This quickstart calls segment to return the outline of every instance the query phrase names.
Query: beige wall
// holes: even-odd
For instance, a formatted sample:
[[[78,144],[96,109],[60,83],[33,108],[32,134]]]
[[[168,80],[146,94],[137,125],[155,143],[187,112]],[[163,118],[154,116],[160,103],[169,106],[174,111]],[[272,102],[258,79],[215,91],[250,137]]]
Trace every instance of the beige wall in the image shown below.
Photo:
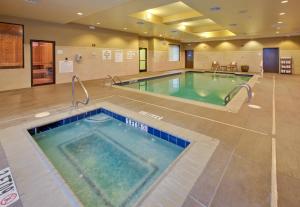
[[[200,43],[190,45],[186,44],[181,44],[175,41],[156,38],[142,38],[134,34],[103,29],[90,30],[87,26],[72,24],[63,25],[23,19],[0,16],[0,22],[7,22],[24,24],[25,28],[25,43],[24,47],[25,67],[22,69],[0,69],[0,91],[31,87],[31,76],[30,47],[29,43],[31,39],[56,41],[56,51],[61,50],[64,54],[56,54],[56,83],[61,83],[70,82],[72,75],[77,74],[83,80],[103,78],[107,75],[129,75],[139,73],[138,62],[138,47],[144,47],[148,48],[148,71],[159,71],[184,68],[184,49],[195,49],[195,60],[194,67],[198,69],[209,69],[213,60],[219,61],[221,65],[226,65],[233,61],[237,61],[239,65],[246,64],[250,66],[250,71],[255,72],[259,72],[262,59],[262,49],[269,47],[280,47],[280,56],[292,56],[294,61],[295,74],[300,74],[300,37],[270,38],[251,40],[245,40],[223,41]],[[77,53],[83,56],[82,62],[78,63],[74,62],[74,73],[59,73],[59,61],[63,60],[67,57],[72,61]],[[102,58],[102,49],[111,49],[114,55],[114,50],[122,50],[124,55],[124,62],[120,63],[114,62],[114,56],[112,60],[104,61]],[[168,59],[168,44],[179,44],[181,47],[181,57],[179,62],[170,62]],[[136,56],[132,59],[127,59],[127,51],[136,51]],[[97,45],[92,48],[92,44]]]
[[[184,62],[185,64],[184,55],[184,50],[182,44],[179,43],[175,41],[159,39],[158,38],[154,38],[152,39],[153,43],[153,49],[151,54],[150,55],[150,59],[152,60],[151,65],[151,71],[160,71],[165,70],[180,69],[184,68]],[[180,61],[176,62],[172,61],[169,61],[169,53],[168,55],[169,44],[176,44],[180,45],[181,52],[180,57]]]
[[[77,74],[83,80],[103,78],[107,75],[129,75],[138,73],[138,49],[139,45],[138,36],[133,34],[101,29],[91,30],[84,26],[72,24],[64,25],[48,23],[36,21],[14,18],[0,16],[0,22],[7,22],[24,24],[25,34],[24,56],[25,62],[25,67],[22,69],[0,69],[0,91],[7,90],[31,87],[31,73],[30,50],[30,39],[45,40],[49,40],[56,41],[56,50],[62,50],[64,54],[56,54],[56,83],[61,83],[70,82],[72,75]],[[59,61],[63,60],[67,57],[70,60],[74,60],[77,53],[83,56],[82,62],[78,63],[74,62],[74,73],[59,73]],[[108,61],[102,60],[102,49],[111,49],[113,52],[113,59]],[[123,50],[124,62],[120,63],[114,62],[114,51],[119,49]],[[136,56],[132,59],[127,59],[127,51],[136,51]],[[96,47],[92,47],[92,43],[96,45]]]
[[[189,45],[185,45],[185,49],[194,49],[195,51],[194,67],[198,69],[207,69],[211,68],[211,64],[214,60],[218,61],[222,65],[227,65],[232,61],[236,61],[240,65],[245,64],[250,66],[250,72],[256,72],[260,71],[260,67],[262,60],[262,54],[263,48],[269,48],[276,47],[280,48],[280,56],[293,56],[294,73],[300,74],[300,37],[284,37],[282,38],[266,38],[251,40],[242,40],[224,41],[220,41],[200,43]]]
[[[165,40],[157,38],[140,38],[139,41],[139,46],[148,49],[148,71],[163,71],[175,69],[180,69],[184,68],[184,54],[183,45],[178,42],[170,40]],[[181,50],[180,61],[176,62],[169,61],[169,56],[168,52],[169,44],[177,44],[181,46]]]

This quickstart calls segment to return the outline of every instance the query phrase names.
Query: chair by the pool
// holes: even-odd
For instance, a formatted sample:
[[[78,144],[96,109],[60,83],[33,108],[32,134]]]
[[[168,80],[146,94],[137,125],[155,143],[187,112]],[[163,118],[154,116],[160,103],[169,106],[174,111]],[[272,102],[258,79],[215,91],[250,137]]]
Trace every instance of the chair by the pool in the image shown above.
[[[214,70],[219,70],[220,68],[220,66],[218,62],[217,61],[213,61],[212,64],[211,70],[216,71]]]
[[[228,66],[229,71],[238,71],[237,62],[233,61],[232,61]]]

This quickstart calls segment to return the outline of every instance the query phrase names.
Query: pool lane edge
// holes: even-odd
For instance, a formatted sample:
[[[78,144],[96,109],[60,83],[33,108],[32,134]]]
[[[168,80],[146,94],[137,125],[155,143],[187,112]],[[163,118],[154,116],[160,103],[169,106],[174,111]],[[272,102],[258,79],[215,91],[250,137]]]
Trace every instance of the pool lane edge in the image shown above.
[[[151,186],[140,199],[137,203],[137,206],[149,206],[148,204],[169,202],[173,206],[181,206],[197,179],[199,177],[216,148],[219,142],[218,140],[165,122],[150,118],[109,103],[102,102],[88,106],[47,117],[35,120],[2,130],[0,132],[1,142],[6,153],[8,161],[15,175],[15,179],[18,184],[18,189],[24,205],[32,207],[39,206],[48,207],[55,205],[56,207],[63,206],[83,206],[66,183],[31,137],[27,130],[34,127],[39,126],[97,108],[104,107],[130,118],[182,137],[184,137],[191,142],[190,146],[182,153],[178,157]]]

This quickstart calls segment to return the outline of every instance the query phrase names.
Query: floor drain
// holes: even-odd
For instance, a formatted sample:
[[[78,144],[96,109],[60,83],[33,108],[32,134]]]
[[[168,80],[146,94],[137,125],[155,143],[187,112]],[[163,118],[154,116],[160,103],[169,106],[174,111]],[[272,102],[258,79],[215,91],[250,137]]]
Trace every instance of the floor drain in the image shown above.
[[[50,112],[40,112],[42,113],[35,114],[35,118],[40,118],[45,117],[50,115]]]

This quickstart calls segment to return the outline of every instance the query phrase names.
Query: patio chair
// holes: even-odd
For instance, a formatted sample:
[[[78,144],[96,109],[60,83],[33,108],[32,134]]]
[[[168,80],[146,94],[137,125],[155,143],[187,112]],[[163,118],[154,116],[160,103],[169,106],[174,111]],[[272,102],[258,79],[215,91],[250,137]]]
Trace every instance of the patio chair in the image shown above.
[[[228,70],[234,72],[238,71],[238,67],[236,62],[234,61],[232,61],[228,66]]]
[[[218,62],[217,61],[213,61],[212,63],[211,70],[214,71],[221,69],[220,68],[220,66]]]

